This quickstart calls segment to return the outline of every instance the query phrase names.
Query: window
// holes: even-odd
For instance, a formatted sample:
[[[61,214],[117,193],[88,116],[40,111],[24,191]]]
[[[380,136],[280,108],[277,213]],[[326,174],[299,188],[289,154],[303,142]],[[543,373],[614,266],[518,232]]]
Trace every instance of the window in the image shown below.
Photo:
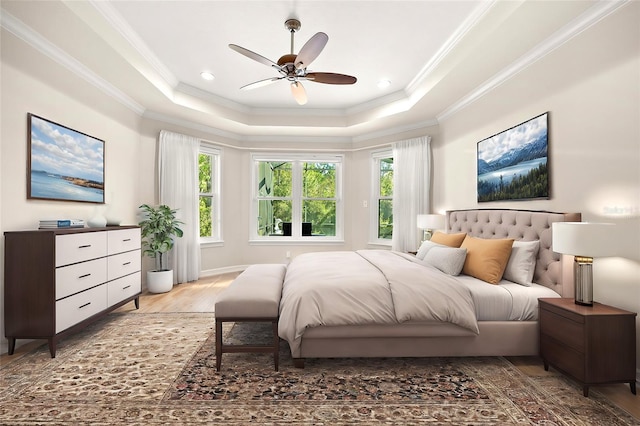
[[[341,240],[342,233],[341,169],[344,157],[335,155],[280,155],[274,156],[256,154],[252,156],[253,166],[254,198],[252,216],[252,234],[257,240],[284,241],[293,239],[312,241]]]
[[[207,144],[201,144],[199,156],[199,216],[200,242],[203,243],[219,241],[222,240],[220,230],[221,226],[220,213],[220,159],[221,151]]]
[[[372,190],[373,198],[371,203],[372,207],[371,211],[372,215],[371,220],[373,241],[379,243],[388,245],[391,241],[393,230],[393,163],[392,150],[375,152],[372,157],[373,161],[373,174],[372,178],[373,186]]]

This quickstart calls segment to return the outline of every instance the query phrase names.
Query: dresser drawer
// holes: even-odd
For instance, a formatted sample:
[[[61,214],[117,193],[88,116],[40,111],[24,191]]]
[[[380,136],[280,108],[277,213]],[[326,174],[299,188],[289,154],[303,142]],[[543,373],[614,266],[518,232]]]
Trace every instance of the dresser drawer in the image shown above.
[[[108,303],[107,301],[109,307],[117,303],[141,292],[141,272],[136,272],[136,273],[111,281],[107,283]]]
[[[123,253],[111,256],[108,257],[108,280],[110,281],[141,270],[141,252],[139,248],[138,250]]]
[[[56,315],[56,334],[100,312],[107,308],[107,285],[103,284],[98,286],[58,301],[55,303]]]
[[[100,258],[94,260],[56,268],[56,283],[55,296],[56,300],[66,297],[103,283],[107,281],[107,258]]]
[[[541,334],[549,336],[567,345],[580,352],[584,352],[584,324],[573,321],[569,319],[565,316],[561,316],[545,309],[541,309],[540,314],[540,330]]]
[[[56,267],[67,265],[106,256],[107,252],[107,232],[89,232],[83,233],[56,236],[55,263]]]
[[[565,346],[561,343],[543,335],[540,342],[540,349],[546,361],[567,373],[580,381],[584,381],[585,377],[584,367],[585,365],[585,355],[570,348]]]
[[[134,229],[114,230],[107,232],[108,236],[108,253],[109,255],[140,249],[141,245],[141,236],[139,227]]]

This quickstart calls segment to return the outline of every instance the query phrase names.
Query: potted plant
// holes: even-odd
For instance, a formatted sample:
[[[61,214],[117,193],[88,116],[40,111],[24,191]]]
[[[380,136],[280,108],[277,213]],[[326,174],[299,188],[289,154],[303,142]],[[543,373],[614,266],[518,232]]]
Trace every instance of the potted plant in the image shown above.
[[[147,272],[147,287],[150,293],[161,293],[170,291],[173,286],[173,271],[165,266],[165,254],[173,248],[174,244],[174,237],[182,237],[183,233],[179,226],[184,222],[177,220],[175,214],[177,210],[171,208],[166,205],[162,205],[155,207],[144,204],[140,206],[144,213],[144,219],[139,224],[141,231],[143,254],[155,259],[155,269]]]

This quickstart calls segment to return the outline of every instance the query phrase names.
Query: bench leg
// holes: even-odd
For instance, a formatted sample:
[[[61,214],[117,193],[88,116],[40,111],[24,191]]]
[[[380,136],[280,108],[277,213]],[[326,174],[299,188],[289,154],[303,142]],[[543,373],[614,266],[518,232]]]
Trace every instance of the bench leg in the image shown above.
[[[215,319],[215,331],[216,335],[215,340],[216,365],[216,371],[220,372],[222,357],[222,321]]]

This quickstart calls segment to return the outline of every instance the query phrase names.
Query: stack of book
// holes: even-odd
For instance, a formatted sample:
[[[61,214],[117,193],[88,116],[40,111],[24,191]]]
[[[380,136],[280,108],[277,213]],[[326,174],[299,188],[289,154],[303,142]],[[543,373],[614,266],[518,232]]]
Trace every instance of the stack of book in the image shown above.
[[[46,229],[69,228],[83,228],[85,225],[85,221],[81,219],[60,219],[56,220],[40,220],[39,225],[39,229]]]

